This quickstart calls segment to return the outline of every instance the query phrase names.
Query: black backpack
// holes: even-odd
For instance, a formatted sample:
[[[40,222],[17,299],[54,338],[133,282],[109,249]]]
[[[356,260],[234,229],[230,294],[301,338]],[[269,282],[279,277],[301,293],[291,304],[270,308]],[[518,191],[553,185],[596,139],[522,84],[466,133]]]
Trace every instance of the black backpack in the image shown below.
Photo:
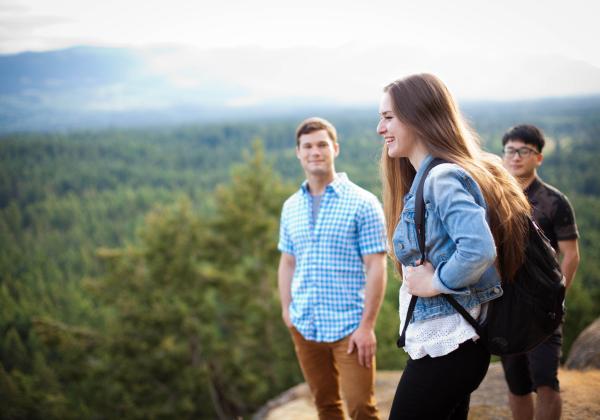
[[[565,284],[555,252],[541,230],[530,217],[529,222],[529,238],[526,248],[524,262],[517,272],[512,282],[502,281],[503,295],[489,302],[485,321],[481,325],[449,294],[442,295],[474,328],[491,354],[502,356],[527,352],[549,337],[563,321],[565,310],[564,306]],[[421,253],[421,261],[425,261],[425,207],[423,197],[423,186],[430,169],[446,161],[435,159],[427,167],[418,186],[415,199],[415,221],[419,246]],[[403,330],[398,341],[398,347],[404,347],[406,330],[415,308],[417,297],[412,295]]]

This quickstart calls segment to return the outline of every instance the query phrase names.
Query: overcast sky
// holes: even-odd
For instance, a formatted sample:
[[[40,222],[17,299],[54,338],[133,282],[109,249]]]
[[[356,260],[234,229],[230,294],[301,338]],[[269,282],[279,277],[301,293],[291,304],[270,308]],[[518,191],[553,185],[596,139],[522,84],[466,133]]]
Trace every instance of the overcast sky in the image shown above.
[[[574,80],[580,86],[569,91],[569,78],[566,74],[560,80],[568,86],[549,90],[547,94],[585,93],[588,86],[598,86],[596,70],[600,70],[600,23],[600,0],[506,0],[493,2],[482,0],[385,1],[319,0],[231,0],[227,1],[185,0],[0,0],[0,53],[13,53],[29,50],[40,51],[79,45],[142,47],[161,45],[185,45],[203,49],[244,46],[271,49],[284,49],[301,46],[347,51],[349,46],[380,51],[377,66],[384,69],[389,66],[389,75],[401,76],[397,67],[405,54],[404,71],[419,71],[424,65],[418,57],[437,57],[436,67],[422,70],[449,74],[451,78],[458,78],[479,62],[480,69],[493,72],[500,65],[497,75],[492,73],[481,77],[500,79],[512,68],[524,70],[515,57],[534,57],[526,60],[533,73],[551,64],[556,56],[572,62],[564,68],[571,68],[577,61],[586,66],[584,81]],[[519,90],[518,81],[513,77],[508,80],[514,90]],[[547,82],[557,85],[556,75]],[[501,95],[504,88],[500,86],[496,96]],[[310,63],[324,66],[336,63]],[[352,73],[352,68],[345,68],[346,73]],[[544,91],[533,94],[543,97]],[[577,74],[572,79],[582,79]],[[441,64],[441,57],[447,65]]]
[[[507,0],[492,2],[479,0],[429,1],[390,1],[310,0],[296,1],[274,0],[225,0],[221,1],[189,0],[1,0],[0,5],[0,51],[46,50],[82,44],[135,46],[157,44],[186,44],[204,48],[247,45],[280,48],[302,45],[309,46],[336,47],[350,42],[373,43],[397,43],[440,51],[454,50],[479,52],[530,51],[559,54],[600,66],[600,27],[598,21],[600,2],[593,0]]]

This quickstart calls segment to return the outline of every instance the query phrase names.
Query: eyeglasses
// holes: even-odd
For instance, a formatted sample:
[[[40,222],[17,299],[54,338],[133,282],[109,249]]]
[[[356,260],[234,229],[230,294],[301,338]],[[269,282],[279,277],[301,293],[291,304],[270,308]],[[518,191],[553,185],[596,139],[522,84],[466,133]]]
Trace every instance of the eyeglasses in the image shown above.
[[[539,154],[540,152],[528,147],[522,147],[518,149],[512,148],[506,148],[503,152],[505,157],[512,158],[517,154],[522,158],[528,157],[532,154]]]

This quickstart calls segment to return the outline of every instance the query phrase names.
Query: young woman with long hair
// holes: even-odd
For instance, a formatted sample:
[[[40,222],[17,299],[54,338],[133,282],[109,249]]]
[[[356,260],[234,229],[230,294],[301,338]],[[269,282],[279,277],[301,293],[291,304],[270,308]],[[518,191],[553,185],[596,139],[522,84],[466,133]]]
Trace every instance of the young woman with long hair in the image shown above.
[[[502,295],[501,279],[510,280],[523,260],[528,226],[529,205],[520,187],[502,166],[500,159],[481,150],[477,136],[463,118],[455,101],[441,80],[431,74],[417,74],[391,83],[385,87],[380,106],[380,119],[377,130],[384,140],[381,162],[384,208],[390,253],[403,280],[400,291],[401,330],[408,321],[404,348],[410,357],[397,389],[390,415],[390,419],[467,419],[470,395],[479,385],[487,372],[490,355],[480,342],[474,328],[440,295],[449,293],[476,319],[484,317],[487,302]],[[425,180],[423,191],[426,211],[425,222],[425,246],[427,261],[422,262],[415,227],[415,191],[425,169],[434,158],[440,158],[447,162],[434,167]],[[412,317],[407,321],[406,316],[411,295],[418,296]]]

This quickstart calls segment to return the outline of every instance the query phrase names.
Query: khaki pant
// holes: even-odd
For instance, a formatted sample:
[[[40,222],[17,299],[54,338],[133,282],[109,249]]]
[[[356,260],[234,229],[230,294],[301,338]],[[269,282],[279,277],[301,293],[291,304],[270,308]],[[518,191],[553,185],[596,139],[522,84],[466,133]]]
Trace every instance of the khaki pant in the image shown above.
[[[375,361],[374,359],[371,368],[360,366],[356,348],[351,354],[347,354],[349,336],[335,342],[327,343],[307,340],[294,328],[290,329],[296,352],[304,377],[310,388],[321,420],[343,420],[344,416],[340,394],[340,386],[347,405],[348,412],[352,419],[379,419],[374,393]]]

